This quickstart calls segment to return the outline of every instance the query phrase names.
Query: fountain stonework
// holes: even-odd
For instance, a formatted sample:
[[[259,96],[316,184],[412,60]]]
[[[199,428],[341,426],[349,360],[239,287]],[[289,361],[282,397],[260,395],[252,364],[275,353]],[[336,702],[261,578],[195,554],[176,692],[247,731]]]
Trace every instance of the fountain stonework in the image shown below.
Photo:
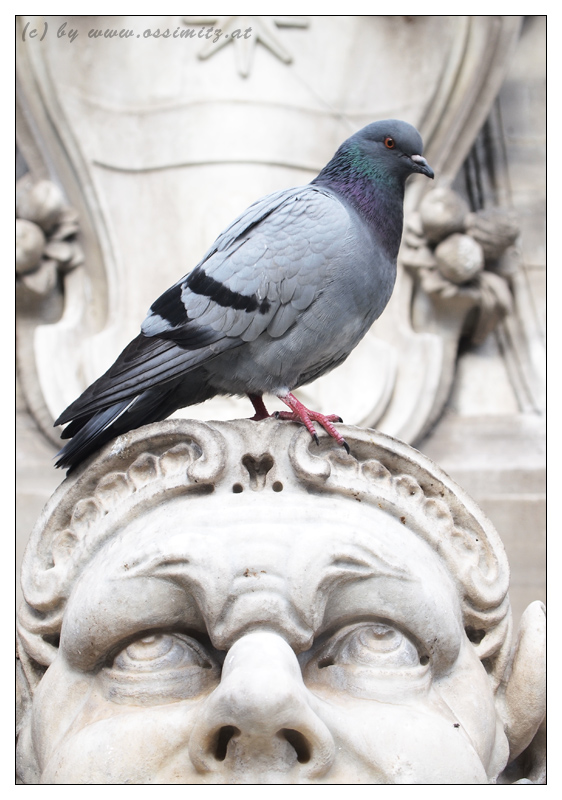
[[[49,500],[30,538],[22,573],[24,597],[18,620],[22,713],[17,757],[22,781],[28,784],[332,784],[533,783],[544,779],[542,724],[545,712],[545,616],[543,603],[532,603],[523,615],[518,635],[514,635],[508,593],[509,571],[503,547],[495,529],[470,498],[431,461],[409,446],[375,431],[343,426],[350,456],[325,435],[317,446],[303,427],[275,419],[211,423],[170,419],[118,437],[67,479]]]
[[[17,17],[17,214],[18,518],[23,556],[18,624],[18,783],[28,784],[545,784],[544,452],[544,238],[544,16],[18,16]],[[409,179],[396,287],[388,308],[345,363],[297,393],[314,410],[342,414],[350,455],[321,433],[319,446],[296,424],[272,419],[253,423],[247,399],[220,397],[118,438],[65,479],[51,465],[61,441],[52,421],[108,366],[137,331],[152,301],[194,266],[227,223],[261,195],[310,181],[349,135],[375,119],[402,118],[419,128],[436,180]]]

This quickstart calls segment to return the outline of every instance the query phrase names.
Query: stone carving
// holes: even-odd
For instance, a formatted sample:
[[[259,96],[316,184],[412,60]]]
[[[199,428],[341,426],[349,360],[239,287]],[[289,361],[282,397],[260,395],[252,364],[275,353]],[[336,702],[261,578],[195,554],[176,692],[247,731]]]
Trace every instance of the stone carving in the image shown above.
[[[19,366],[28,404],[47,436],[57,415],[113,362],[120,350],[135,336],[152,300],[194,266],[223,227],[254,200],[273,190],[310,181],[349,133],[378,118],[404,117],[421,131],[427,156],[443,186],[452,184],[486,118],[503,80],[522,23],[519,16],[367,16],[255,17],[249,22],[219,19],[225,30],[252,28],[252,38],[211,40],[156,37],[156,31],[183,29],[197,21],[218,27],[219,17],[129,16],[111,18],[113,28],[133,31],[130,39],[88,38],[93,19],[79,15],[70,17],[21,17],[18,28],[18,138],[26,161],[61,178],[67,195],[80,214],[88,267],[65,277],[64,313],[57,320],[38,319],[19,333],[28,356]],[[415,279],[400,263],[396,290],[384,316],[340,369],[307,387],[299,396],[303,403],[329,414],[335,406],[347,422],[376,427],[407,442],[417,441],[432,420],[448,363],[441,355],[449,340],[449,329],[416,330],[411,317]],[[248,415],[247,400],[220,397],[189,413],[190,417],[229,419]],[[425,188],[413,180],[405,201],[406,218],[419,207]],[[63,23],[77,35],[72,43],[55,35]],[[45,31],[44,39],[24,37],[24,29]],[[233,50],[241,56],[240,76],[232,67]]]
[[[78,214],[66,204],[61,191],[54,183],[44,180],[33,183],[30,175],[24,175],[16,185],[16,278],[19,286],[33,293],[44,296],[54,291],[61,277],[83,263],[84,257],[80,246],[75,239],[78,229]]]
[[[213,30],[213,34],[198,53],[199,59],[207,59],[220,49],[232,42],[235,48],[238,71],[242,77],[248,77],[251,72],[254,49],[260,43],[285,64],[290,64],[293,59],[278,36],[277,28],[284,27],[293,27],[306,28],[309,24],[307,18],[302,16],[279,16],[250,15],[244,16],[206,17],[197,16],[183,17],[183,22],[188,25],[206,26],[210,25]]]
[[[476,505],[433,463],[409,446],[373,431],[344,427],[352,455],[335,448],[325,435],[316,447],[305,430],[275,419],[208,423],[171,419],[119,437],[64,482],[46,506],[31,537],[21,574],[25,598],[18,617],[21,700],[17,762],[22,783],[151,784],[542,783],[544,779],[541,724],[544,716],[544,607],[535,602],[526,609],[514,647],[508,592],[508,567],[500,538]]]
[[[419,286],[431,299],[435,306],[451,304],[457,312],[461,306],[465,313],[455,315],[458,321],[457,338],[462,334],[468,336],[473,343],[480,345],[496,326],[512,309],[512,296],[505,273],[509,271],[509,250],[519,236],[519,229],[512,214],[501,209],[488,209],[471,213],[464,199],[451,189],[440,187],[427,194],[422,200],[418,213],[409,217],[402,262],[418,276]],[[441,327],[439,308],[435,308],[426,321],[419,300],[414,313],[414,325],[422,330]],[[467,331],[467,320],[473,311],[477,312]]]
[[[465,200],[450,188],[441,186],[425,195],[418,209],[408,219],[403,243],[402,262],[415,279],[412,303],[412,323],[416,331],[440,335],[443,343],[441,372],[432,396],[433,404],[420,433],[426,432],[439,417],[448,398],[453,384],[458,347],[462,337],[474,344],[481,344],[506,316],[512,312],[514,302],[509,279],[516,268],[517,255],[514,245],[520,231],[512,213],[503,209],[493,208],[471,212]]]

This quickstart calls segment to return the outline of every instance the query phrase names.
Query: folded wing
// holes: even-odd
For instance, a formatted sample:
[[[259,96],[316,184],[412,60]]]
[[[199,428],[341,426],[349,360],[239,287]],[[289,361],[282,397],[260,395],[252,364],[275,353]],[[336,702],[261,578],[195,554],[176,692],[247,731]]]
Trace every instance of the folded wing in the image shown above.
[[[208,362],[221,353],[255,340],[266,331],[273,337],[282,336],[320,295],[327,279],[331,260],[339,250],[349,224],[349,218],[345,209],[333,195],[320,187],[307,186],[275,193],[253,204],[220,235],[199,264],[153,303],[141,327],[141,333],[125,348],[112,367],[61,414],[55,424],[64,424],[134,398],[152,387],[172,381]]]

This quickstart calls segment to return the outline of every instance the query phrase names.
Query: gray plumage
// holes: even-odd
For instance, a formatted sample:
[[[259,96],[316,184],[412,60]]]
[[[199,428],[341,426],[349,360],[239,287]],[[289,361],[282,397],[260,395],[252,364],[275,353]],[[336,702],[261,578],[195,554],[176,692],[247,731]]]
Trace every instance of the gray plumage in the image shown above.
[[[248,395],[256,408],[256,419],[268,416],[260,396],[266,392],[279,396],[292,410],[279,416],[302,421],[314,436],[313,421],[317,421],[340,443],[346,445],[332,423],[339,418],[311,412],[296,401],[291,392],[341,364],[384,310],[393,288],[402,229],[405,178],[416,172],[434,177],[423,156],[421,138],[413,126],[393,119],[370,124],[342,144],[331,161],[309,185],[276,192],[254,203],[221,234],[196,267],[155,301],[141,327],[141,333],[125,348],[112,367],[62,413],[55,425],[69,423],[61,437],[71,439],[58,454],[57,466],[73,468],[104,443],[122,432],[165,418],[179,408],[199,403],[218,395]]]

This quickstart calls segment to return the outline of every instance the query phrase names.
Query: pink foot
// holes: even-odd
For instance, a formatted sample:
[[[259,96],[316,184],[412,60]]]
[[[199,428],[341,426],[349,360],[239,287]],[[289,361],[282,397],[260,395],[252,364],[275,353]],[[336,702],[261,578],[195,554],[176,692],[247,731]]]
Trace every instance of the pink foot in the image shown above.
[[[331,436],[350,453],[350,449],[346,441],[337,430],[332,423],[343,421],[338,415],[325,415],[308,409],[291,393],[286,394],[278,397],[293,411],[289,412],[276,412],[275,416],[280,419],[291,420],[300,422],[305,425],[314,440],[319,444],[319,440],[312,422],[318,422],[326,431]]]

